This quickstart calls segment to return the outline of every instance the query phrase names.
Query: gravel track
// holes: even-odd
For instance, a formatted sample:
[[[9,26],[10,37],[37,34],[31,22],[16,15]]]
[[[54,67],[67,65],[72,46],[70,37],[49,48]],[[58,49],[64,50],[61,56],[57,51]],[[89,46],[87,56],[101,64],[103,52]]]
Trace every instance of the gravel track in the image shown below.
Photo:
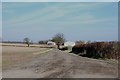
[[[18,65],[13,65],[13,67],[9,69],[3,71],[3,78],[117,78],[118,76],[118,64],[114,62],[110,62],[102,60],[92,59],[84,57],[79,57],[81,56],[74,55],[71,53],[63,52],[56,49],[54,49],[48,52],[37,56],[37,58],[30,60],[32,61],[22,63]]]

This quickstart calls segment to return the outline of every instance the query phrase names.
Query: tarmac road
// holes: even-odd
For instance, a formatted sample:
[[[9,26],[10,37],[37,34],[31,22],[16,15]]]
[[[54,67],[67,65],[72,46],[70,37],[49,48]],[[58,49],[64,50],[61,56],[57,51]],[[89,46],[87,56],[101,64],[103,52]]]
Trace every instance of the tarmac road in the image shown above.
[[[38,57],[34,59],[29,62],[25,62],[18,65],[13,65],[13,67],[7,70],[4,70],[3,73],[3,78],[117,78],[118,76],[118,64],[114,62],[110,61],[106,61],[102,60],[92,59],[84,57],[82,57],[75,55],[71,53],[63,52],[59,50],[55,49],[54,49],[50,51],[37,56]]]

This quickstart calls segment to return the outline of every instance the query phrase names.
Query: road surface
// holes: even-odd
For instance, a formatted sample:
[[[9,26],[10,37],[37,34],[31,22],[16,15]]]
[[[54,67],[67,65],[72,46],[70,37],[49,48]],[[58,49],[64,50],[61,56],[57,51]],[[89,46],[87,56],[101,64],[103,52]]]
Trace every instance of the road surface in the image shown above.
[[[118,76],[118,67],[117,63],[110,61],[106,61],[102,60],[92,59],[84,57],[82,57],[75,55],[71,53],[63,52],[56,49],[54,49],[50,51],[37,56],[36,58],[31,60],[32,61],[22,63],[18,65],[14,65],[10,68],[5,70],[3,70],[3,78],[117,78]]]

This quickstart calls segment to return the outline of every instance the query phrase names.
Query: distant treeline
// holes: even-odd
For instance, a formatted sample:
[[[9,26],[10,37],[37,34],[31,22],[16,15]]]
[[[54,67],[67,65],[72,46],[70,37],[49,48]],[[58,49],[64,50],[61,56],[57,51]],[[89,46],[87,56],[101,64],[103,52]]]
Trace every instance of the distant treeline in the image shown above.
[[[78,44],[73,47],[72,50],[73,53],[86,57],[93,58],[100,58],[107,59],[105,58],[110,59],[118,59],[119,57],[118,53],[120,52],[120,42],[116,41],[112,41],[110,42],[93,42],[85,44]]]
[[[50,40],[42,40],[37,42],[39,43],[37,44],[47,44],[48,41],[52,41]]]
[[[2,41],[2,43],[12,43],[19,44],[17,43],[23,44],[27,44],[25,42],[19,41]],[[37,44],[32,42],[31,42],[30,44]]]
[[[22,43],[23,44],[25,42],[17,41],[2,41],[2,43]]]
[[[18,44],[16,43],[22,44],[26,44],[26,42],[24,41],[0,41],[3,43],[13,43]],[[40,41],[37,42],[39,43],[35,42],[30,42],[30,44],[48,44],[46,43],[50,40],[42,40]]]

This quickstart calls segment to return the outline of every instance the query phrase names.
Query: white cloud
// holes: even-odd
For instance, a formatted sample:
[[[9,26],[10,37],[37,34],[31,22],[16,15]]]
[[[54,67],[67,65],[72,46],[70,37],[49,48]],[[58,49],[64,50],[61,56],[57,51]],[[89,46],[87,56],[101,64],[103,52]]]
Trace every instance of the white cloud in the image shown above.
[[[6,19],[5,23],[9,25],[10,24],[14,24],[21,23],[26,21],[35,20],[33,19],[37,20],[35,19],[43,21],[45,20],[45,21],[58,18],[59,17],[61,17],[67,15],[69,13],[71,13],[75,11],[76,10],[78,9],[75,8],[81,8],[79,10],[90,9],[98,7],[102,5],[103,6],[105,6],[101,3],[89,3],[91,4],[84,3],[86,4],[80,3],[66,3],[68,4],[58,5],[53,5],[51,6],[47,5],[49,6],[42,9],[34,10],[30,13],[26,13],[26,14],[20,16],[14,17],[11,19],[7,21]],[[12,13],[12,11],[8,10],[8,13]],[[15,8],[17,5],[16,3],[14,6]],[[18,5],[20,6],[25,6],[23,5]],[[38,18],[40,19],[37,19]]]
[[[46,7],[39,9],[31,10],[31,12],[27,12],[18,16],[13,16],[12,18],[6,19],[3,20],[4,28],[3,26],[5,33],[4,31],[4,35],[7,35],[8,39],[10,37],[11,39],[15,37],[20,37],[17,35],[21,35],[21,37],[28,35],[35,37],[34,35],[40,34],[42,35],[47,33],[45,32],[48,32],[47,35],[53,35],[51,34],[58,32],[56,31],[67,32],[65,33],[72,31],[78,33],[80,32],[80,34],[82,33],[84,34],[85,32],[88,36],[90,31],[90,35],[92,35],[92,32],[96,34],[97,32],[98,31],[100,35],[102,30],[104,30],[104,32],[106,32],[106,30],[110,28],[111,31],[108,31],[108,33],[113,31],[116,33],[114,29],[118,28],[117,27],[117,13],[115,17],[113,13],[113,16],[110,15],[106,16],[102,13],[104,17],[101,17],[95,14],[91,14],[95,12],[91,12],[92,11],[101,10],[104,6],[108,6],[110,3],[109,4],[105,3],[89,3],[91,4],[85,3],[66,3],[60,4],[62,3],[53,4],[45,3]],[[13,13],[11,12],[13,11],[15,15],[16,14],[18,14],[14,12],[14,11],[16,7],[16,10],[18,7],[22,9],[22,8],[27,7],[29,8],[26,3],[26,6],[22,5],[23,4],[17,6],[17,2],[15,5],[10,8],[8,8],[9,6],[8,4],[6,8],[4,8],[6,11],[9,10],[7,13],[8,15]],[[101,25],[102,26],[101,31],[96,30],[96,29],[100,29]],[[17,36],[14,36],[8,33],[13,33]],[[114,25],[116,27],[113,29]],[[106,28],[104,29],[104,27],[108,27]],[[68,31],[66,30],[71,29]],[[96,32],[96,33],[94,32],[95,30]],[[87,31],[88,28],[88,33]],[[13,8],[14,10],[12,10]],[[76,30],[75,28],[76,26]],[[21,7],[22,6],[24,7]],[[89,12],[90,10],[90,13]],[[29,31],[26,31],[27,30]],[[8,36],[9,35],[11,36]]]
[[[27,21],[20,23],[14,24],[10,24],[7,26],[16,27],[38,27],[43,26],[41,27],[45,26],[49,26],[47,25],[51,26],[52,25],[57,26],[55,27],[62,25],[60,26],[64,26],[68,27],[66,26],[77,25],[94,25],[101,24],[99,25],[104,24],[110,24],[115,22],[117,25],[117,20],[119,20],[115,17],[105,18],[97,18],[93,16],[89,15],[83,15],[85,16],[81,16],[74,18],[76,17],[71,18],[71,20],[67,20],[57,21],[58,20],[54,21],[44,21],[46,20],[43,21],[38,19],[29,21]]]
[[[6,26],[29,26],[33,25],[31,26],[38,25],[45,25],[56,24],[60,25],[64,24],[64,25],[81,24],[97,24],[102,22],[106,22],[107,23],[111,21],[115,21],[118,19],[115,17],[103,18],[99,18],[94,15],[87,13],[85,13],[87,12],[82,10],[91,9],[99,9],[99,7],[108,5],[110,4],[98,3],[89,3],[91,4],[85,3],[65,3],[61,4],[61,3],[50,5],[47,3],[46,4],[47,7],[40,9],[34,10],[29,13],[27,13],[23,15],[15,17],[11,18],[13,19],[6,20],[3,22],[5,25]],[[74,14],[74,13],[78,13],[77,9],[78,7],[80,11],[80,15],[74,16],[69,16],[69,13]],[[61,20],[59,19],[60,17],[61,19]]]

